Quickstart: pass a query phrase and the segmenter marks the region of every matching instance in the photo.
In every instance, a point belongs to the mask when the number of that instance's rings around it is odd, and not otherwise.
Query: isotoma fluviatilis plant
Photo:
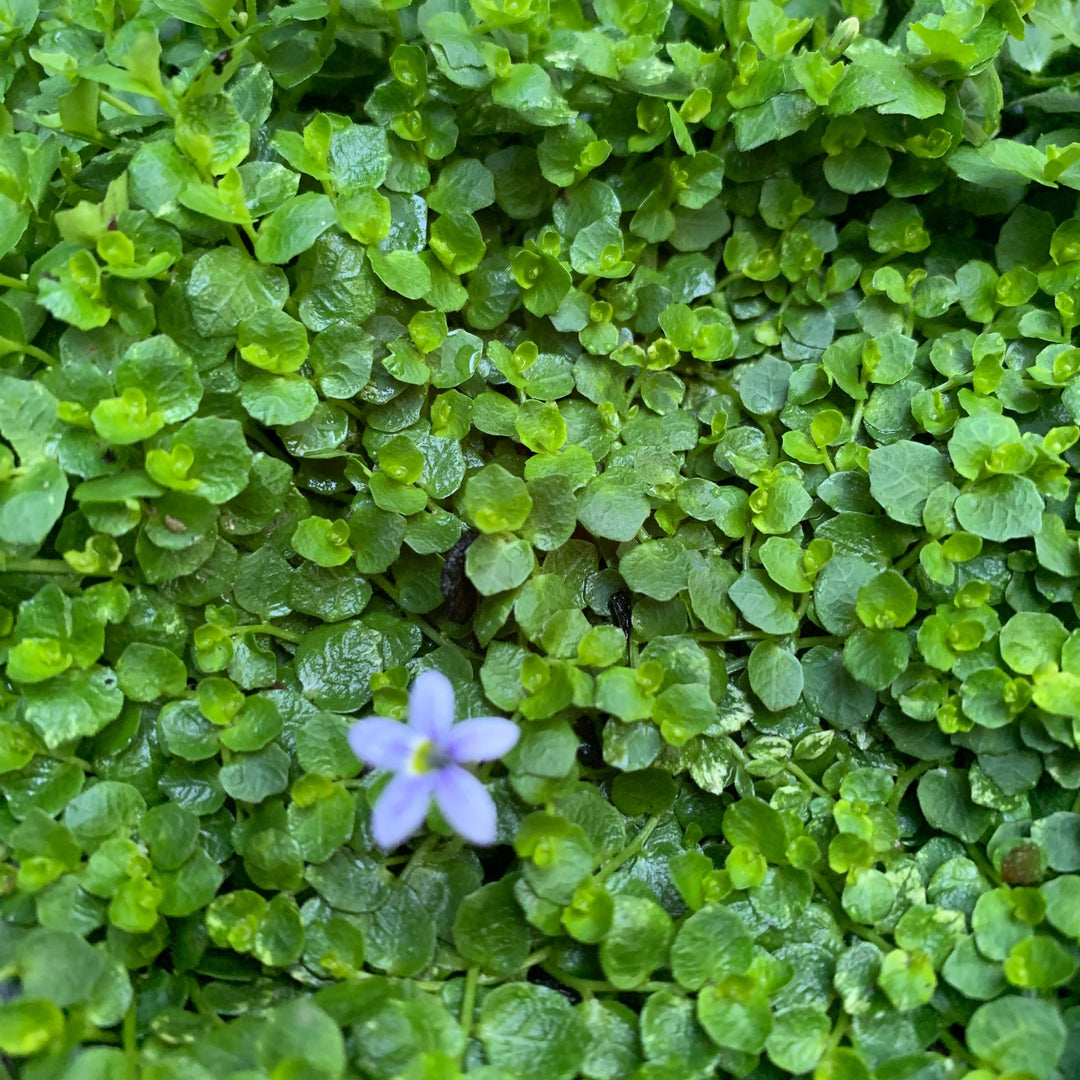
[[[1068,1080],[1079,1073],[1076,991],[1080,956],[1080,522],[1077,518],[1080,419],[1077,11],[1074,1],[428,0],[419,1],[0,0],[0,1055],[26,1080],[459,1080],[783,1080]]]

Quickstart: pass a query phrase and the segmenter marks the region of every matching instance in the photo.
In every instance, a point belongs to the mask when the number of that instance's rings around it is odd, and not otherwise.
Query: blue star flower
[[[499,717],[470,718],[454,724],[454,690],[448,678],[433,669],[417,677],[409,698],[407,723],[375,716],[355,723],[349,731],[349,743],[355,754],[369,765],[396,773],[377,798],[372,817],[372,831],[376,843],[386,851],[397,847],[421,827],[433,797],[450,827],[471,843],[486,846],[495,842],[496,816],[494,802],[482,783],[462,765],[497,759],[512,749],[521,734],[515,722]]]

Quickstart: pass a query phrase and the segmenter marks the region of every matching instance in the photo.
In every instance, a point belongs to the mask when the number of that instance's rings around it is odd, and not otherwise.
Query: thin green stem
[[[828,1043],[829,1050],[836,1048],[841,1042],[843,1038],[847,1033],[849,1021],[847,1013],[841,1011],[837,1023],[830,1035]]]
[[[124,1016],[122,1035],[124,1053],[130,1062],[134,1063],[138,1055],[137,1036],[137,1025],[136,1007],[134,1001]]]
[[[580,978],[572,976],[551,964],[543,965],[544,971],[565,985],[577,991],[586,999],[590,998],[597,993],[620,993],[624,990],[605,980],[597,980]],[[672,988],[671,983],[656,981],[650,981],[633,989],[638,993],[649,993]]]
[[[660,821],[660,814],[651,818],[639,831],[629,845],[606,861],[597,872],[593,879],[598,883],[604,881],[624,863],[638,854]]]
[[[257,425],[253,423],[244,423],[244,432],[246,437],[253,442],[265,453],[269,456],[276,458],[280,457],[281,452],[279,448],[274,446],[263,430]]]
[[[23,344],[18,347],[17,351],[40,360],[50,366],[56,366],[58,363],[57,359],[47,352],[31,344]]]
[[[526,972],[535,965],[542,965],[547,962],[547,958],[550,950],[546,947],[529,954],[517,970],[519,972]]]
[[[396,604],[398,601],[398,589],[386,576],[382,574],[372,575],[368,579],[375,585],[376,585],[392,599]]]
[[[43,559],[26,559],[24,560],[12,560],[6,563],[0,562],[0,573],[14,573],[70,575],[74,578],[105,578],[129,585],[136,584],[135,578],[119,572],[107,573],[103,571],[90,573],[86,573],[75,569],[63,560]]]
[[[110,91],[103,88],[99,88],[99,95],[101,100],[119,111],[129,115],[141,115],[140,110],[131,104],[118,97]]]
[[[633,378],[626,392],[626,399],[628,408],[632,404],[639,388],[641,382],[646,372],[646,368],[640,368],[637,373]]]
[[[900,773],[892,796],[889,801],[889,807],[895,812],[898,808],[909,786],[914,781],[925,772],[934,767],[935,763],[931,761],[923,761]]]
[[[892,946],[883,938],[875,932],[854,922],[847,914],[838,895],[822,873],[818,872],[812,872],[812,878],[819,890],[826,898],[833,910],[834,916],[842,929],[854,934],[875,945],[885,953],[892,952]]]
[[[0,572],[9,573],[54,574],[65,574],[75,576],[86,576],[80,574],[62,560],[57,560],[40,558],[36,559],[13,560],[6,563],[0,564]]]
[[[423,617],[414,615],[413,620],[424,635],[435,644],[439,646],[455,648],[471,656],[476,656],[477,654],[458,643],[447,638]],[[384,575],[370,575],[369,580],[389,596],[395,603],[399,603],[399,589]]]
[[[894,565],[893,569],[902,574],[916,562],[919,558],[922,550],[929,542],[929,538],[925,538],[919,542],[899,560]]]
[[[829,792],[825,789],[816,781],[812,778],[799,766],[792,761],[785,762],[785,769],[793,774],[816,794],[827,799],[831,799]]]
[[[470,1033],[474,1017],[479,970],[478,966],[473,966],[468,969],[466,974],[460,1016],[460,1023],[466,1043]],[[464,1054],[465,1046],[463,1042],[462,1054]]]
[[[821,872],[817,872],[811,871],[811,875],[815,883],[831,905],[839,912],[845,920],[847,917],[843,910],[839,897],[834,889]]]
[[[246,253],[248,249],[236,225],[227,222],[224,227],[224,231],[229,241],[233,246]]]
[[[889,942],[875,932],[854,922],[850,919],[844,919],[840,921],[841,927],[852,933],[873,944],[886,954],[892,951],[892,947]]]
[[[428,835],[412,853],[404,868],[399,876],[400,880],[405,881],[415,866],[423,860],[439,842],[440,837],[433,833]]]
[[[246,22],[243,35],[234,41],[231,46],[235,52],[240,49],[246,49],[256,58],[266,64],[268,57],[266,50],[259,40],[260,31],[257,26],[253,24],[249,11],[245,8],[245,12],[238,13],[238,20],[244,18]],[[246,0],[251,10],[255,11],[255,18],[257,21],[257,10],[255,10],[255,0]]]
[[[99,133],[91,133],[87,131],[68,131],[65,127],[64,132],[73,138],[80,140],[85,143],[107,150],[113,150],[118,144],[118,140],[104,136]]]
[[[441,861],[445,864],[452,864],[464,846],[465,842],[464,838],[460,836],[456,836],[448,841],[446,845],[439,853]],[[486,780],[492,763],[488,762],[480,768],[481,775],[480,780]]]
[[[866,400],[857,402],[852,418],[850,441],[854,443],[857,439],[861,426],[863,414],[866,406]]]
[[[301,635],[267,623],[259,624],[245,624],[237,626],[231,633],[238,635],[246,633],[265,634],[297,645],[301,640]]]
[[[987,880],[993,883],[999,882],[999,875],[992,865],[986,858],[982,851],[977,848],[973,843],[966,845],[969,858],[976,864]]]
[[[754,529],[750,526],[743,538],[741,556],[743,570],[749,569],[750,563],[750,559],[751,547],[754,533]]]
[[[20,279],[12,277],[8,275],[0,273],[0,286],[21,291],[31,292],[35,290],[30,284]]]
[[[885,939],[873,931],[856,923],[852,920],[846,918],[839,921],[841,928],[873,944],[886,954],[892,951],[892,945]]]
[[[775,460],[780,457],[780,447],[775,432],[770,424],[761,424],[762,433],[765,437],[767,446],[771,459]]]
[[[218,20],[217,23],[222,32],[230,39],[230,42],[235,43],[241,37],[241,33],[229,20],[227,16]]]
[[[960,1060],[972,1068],[978,1068],[979,1062],[949,1031],[945,1030],[938,1035],[939,1040],[949,1051],[951,1056]]]
[[[341,409],[359,420],[364,420],[365,416],[362,410],[361,410],[351,402],[343,399],[334,399],[335,406]],[[370,470],[365,470],[367,471],[370,476]],[[360,462],[361,466],[364,463]]]
[[[728,635],[716,634],[703,634],[697,635],[697,640],[702,641],[732,642],[747,641],[755,641],[773,637],[774,636],[762,631],[740,631]]]
[[[329,10],[327,14],[323,30],[320,36],[320,50],[327,55],[331,50],[336,37],[340,10],[340,0],[330,0]]]
[[[608,989],[608,985],[598,981],[581,979],[571,976],[552,965],[544,965],[543,970],[563,984],[578,992],[585,1001],[589,1001],[597,990],[602,991]]]

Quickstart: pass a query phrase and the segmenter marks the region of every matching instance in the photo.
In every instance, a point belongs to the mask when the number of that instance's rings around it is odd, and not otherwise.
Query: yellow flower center
[[[409,768],[413,773],[420,774],[443,768],[451,762],[450,757],[439,747],[429,739],[424,739],[418,743],[413,753]]]

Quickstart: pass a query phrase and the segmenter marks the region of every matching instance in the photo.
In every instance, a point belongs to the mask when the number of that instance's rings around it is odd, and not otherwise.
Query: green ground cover
[[[1069,0],[790,0],[295,0],[0,0],[0,1076],[42,1080],[766,1080],[1070,1080],[1080,1075],[1080,552],[1077,513],[1080,419],[1080,7]],[[404,720],[419,675],[447,677],[458,718],[504,716],[520,736],[458,726],[396,757],[368,740],[405,738],[405,728],[349,728],[364,716]],[[413,721],[443,714],[417,690]],[[406,799],[391,783],[429,765]]]

